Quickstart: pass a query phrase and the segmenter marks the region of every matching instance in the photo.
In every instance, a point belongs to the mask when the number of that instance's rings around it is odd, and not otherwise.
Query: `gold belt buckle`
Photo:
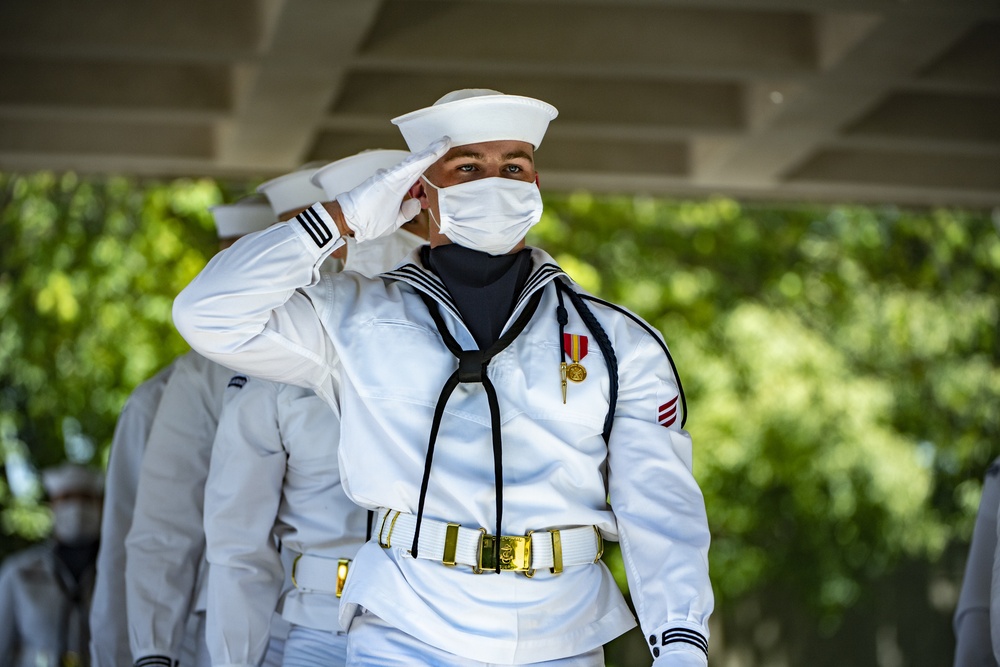
[[[377,539],[379,546],[385,549],[391,548],[391,537],[395,524],[401,513],[400,511],[393,512],[388,509],[381,523]],[[388,519],[390,514],[393,514],[393,516],[385,543],[382,542],[382,535],[384,531],[386,522]]]
[[[340,599],[344,587],[349,569],[350,559],[339,559],[338,562],[335,596]]]
[[[531,535],[519,536],[495,536],[487,534],[483,531],[478,552],[478,568],[474,568],[475,572],[480,573],[485,570],[495,568],[496,558],[496,549],[499,548],[500,569],[503,571],[526,572],[530,571],[531,553]]]

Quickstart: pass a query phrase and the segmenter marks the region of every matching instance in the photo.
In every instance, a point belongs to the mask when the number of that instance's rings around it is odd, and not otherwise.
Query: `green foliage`
[[[70,455],[93,456],[94,446],[66,452],[73,440],[95,443],[98,455],[106,453],[118,412],[132,389],[187,347],[171,326],[170,312],[173,296],[198,272],[217,245],[208,207],[228,198],[223,188],[209,180],[141,184],[126,178],[88,179],[69,174],[42,173],[26,176],[0,174],[0,319],[0,422],[3,426],[3,458],[8,463],[23,454],[36,469],[58,462]],[[47,518],[37,513],[36,498],[19,501],[4,495],[3,530],[35,538],[47,528]]]
[[[761,206],[719,199],[702,202],[672,202],[641,198],[596,199],[585,194],[548,198],[545,216],[532,241],[550,251],[584,286],[639,313],[664,333],[683,379],[690,410],[689,429],[695,441],[695,471],[705,493],[714,538],[710,556],[715,589],[723,604],[767,583],[780,582],[832,619],[856,600],[862,588],[906,555],[934,559],[950,540],[968,540],[986,466],[1000,450],[996,408],[1000,401],[1000,342],[997,335],[1000,282],[1000,237],[987,215],[949,210],[914,212],[893,208]]]

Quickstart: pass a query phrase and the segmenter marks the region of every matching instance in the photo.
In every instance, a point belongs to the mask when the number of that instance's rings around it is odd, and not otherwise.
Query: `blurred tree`
[[[0,174],[0,407],[0,445],[11,485],[0,488],[3,532],[37,538],[48,529],[48,515],[37,510],[38,487],[22,466],[38,469],[65,459],[104,462],[117,414],[132,389],[187,347],[171,326],[170,311],[173,296],[201,269],[217,243],[208,207],[222,202],[228,195],[227,188],[209,180],[140,183],[124,178],[88,179],[69,174],[40,173],[28,176]]]
[[[986,464],[1000,451],[996,406],[1000,403],[1000,348],[997,295],[1000,291],[1000,237],[987,214],[943,210],[914,212],[891,208],[742,205],[732,201],[672,202],[641,198],[604,198],[578,194],[548,198],[544,220],[533,232],[533,242],[547,249],[586,287],[641,314],[662,331],[675,357],[687,394],[697,476],[705,492],[714,539],[709,558],[721,605],[763,585],[782,585],[823,616],[830,631],[867,585],[904,556],[935,559],[950,540],[968,540]]]

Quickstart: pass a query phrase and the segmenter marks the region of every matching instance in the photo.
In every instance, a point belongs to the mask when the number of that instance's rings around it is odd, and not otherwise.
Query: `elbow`
[[[175,328],[178,332],[193,349],[203,354],[207,353],[206,346],[213,346],[212,338],[219,334],[220,328],[217,305],[214,310],[209,299],[199,297],[189,286],[175,298],[172,308],[172,319]]]
[[[172,310],[172,317],[175,328],[188,343],[194,346],[192,339],[197,337],[197,320],[194,315],[196,312],[196,305],[189,296],[187,290],[183,290],[174,300]]]

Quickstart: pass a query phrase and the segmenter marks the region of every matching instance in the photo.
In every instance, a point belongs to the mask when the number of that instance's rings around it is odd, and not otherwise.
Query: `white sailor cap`
[[[275,215],[279,217],[287,212],[304,208],[325,199],[322,189],[312,182],[312,178],[316,171],[317,163],[310,163],[297,170],[265,182],[258,186],[257,192],[265,195],[271,206]]]
[[[411,151],[418,151],[444,136],[450,137],[452,146],[499,140],[515,140],[527,142],[538,148],[549,124],[559,113],[554,106],[534,98],[504,94],[490,89],[464,89],[451,92],[437,100],[433,105],[392,119],[392,123],[397,125]]]
[[[380,169],[389,169],[408,157],[411,153],[401,150],[371,149],[330,163],[316,171],[312,178],[312,183],[321,188],[328,200],[332,200],[338,195],[353,189],[372,176]]]
[[[99,471],[86,466],[70,463],[65,463],[58,466],[48,468],[42,471],[42,484],[50,498],[76,493],[98,496],[103,495],[104,481],[104,475]]]
[[[249,196],[231,204],[214,206],[210,208],[216,225],[218,239],[227,239],[239,237],[264,229],[277,222],[277,218],[264,197],[260,196]]]

